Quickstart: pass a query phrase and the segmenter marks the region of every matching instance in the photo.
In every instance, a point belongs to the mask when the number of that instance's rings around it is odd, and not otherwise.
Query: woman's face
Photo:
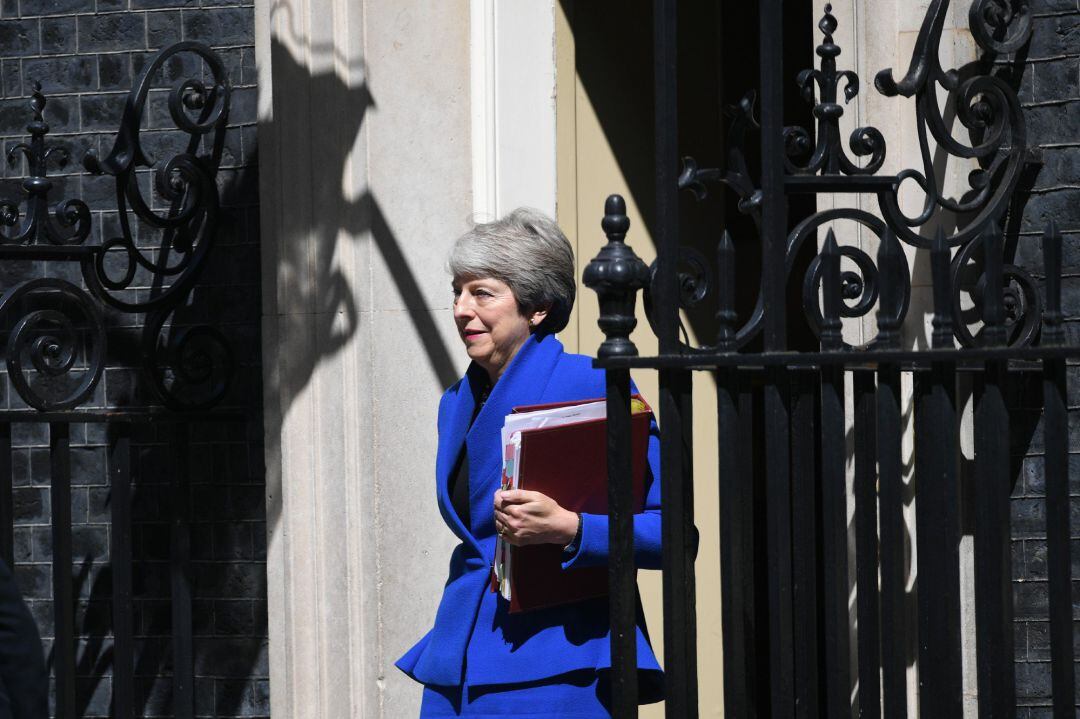
[[[455,278],[453,285],[454,299],[453,306],[455,323],[469,357],[487,371],[493,382],[499,378],[518,350],[529,337],[533,326],[539,324],[546,315],[546,311],[533,312],[527,315],[521,312],[514,294],[508,285],[496,278]]]

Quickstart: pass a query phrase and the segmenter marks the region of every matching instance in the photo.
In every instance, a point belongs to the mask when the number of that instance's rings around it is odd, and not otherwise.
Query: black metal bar
[[[698,712],[697,691],[696,606],[694,563],[693,487],[691,466],[692,426],[691,374],[684,370],[660,370],[660,420],[665,432],[661,433],[662,508],[665,687],[665,711],[667,717],[696,717]]]
[[[763,0],[759,5],[761,118],[761,188],[762,296],[764,311],[764,347],[766,351],[786,350],[786,275],[784,264],[776,259],[784,256],[787,231],[787,209],[784,191],[783,96],[784,77],[781,49],[783,45],[783,0]],[[767,538],[770,629],[770,700],[772,717],[792,716],[794,707],[791,571],[790,423],[786,376],[780,371],[768,373],[764,390],[767,511]]]
[[[746,354],[723,352],[702,352],[677,355],[645,357],[614,357],[594,360],[593,366],[600,369],[638,369],[681,368],[708,371],[723,367],[737,367],[743,369],[782,367],[793,369],[813,369],[819,366],[834,364],[844,365],[851,369],[877,369],[879,365],[887,363],[904,363],[916,367],[925,367],[936,361],[948,361],[954,365],[992,360],[1038,361],[1057,358],[1080,358],[1080,345],[1069,345],[1058,348],[1048,348],[1044,346],[990,347],[948,349],[841,351],[831,353],[821,352],[769,352]]]
[[[814,719],[819,716],[820,702],[819,692],[818,597],[817,477],[816,446],[816,372],[793,372],[792,424],[798,429],[792,433],[792,508],[793,566],[795,716],[799,719]]]
[[[14,568],[14,535],[12,459],[11,454],[11,426],[9,422],[0,422],[0,557],[8,567]]]
[[[1010,536],[1009,417],[1003,394],[1004,370],[1000,362],[988,362],[986,370],[977,380],[975,396],[975,560],[976,634],[980,718],[1012,717],[1015,712],[1015,680],[1012,619],[1011,548]],[[1006,337],[1004,325],[1002,255],[1003,250],[1001,233],[995,228],[984,233],[985,263],[985,286],[982,294],[983,338],[988,345],[1004,345]]]
[[[917,492],[916,516],[918,569],[919,667],[934,667],[919,673],[921,716],[931,719],[960,716],[962,711],[961,687],[958,493],[957,474],[957,418],[955,404],[955,364],[938,360],[926,375],[916,377],[915,443],[919,449],[915,457]],[[951,283],[949,273],[949,252],[940,231],[931,254],[934,301],[934,329],[932,341],[935,349],[953,346],[951,322]]]
[[[134,641],[133,636],[132,569],[131,445],[131,426],[125,422],[113,425],[108,461],[110,480],[110,507],[111,515],[110,560],[113,588],[113,661],[112,684],[113,715],[117,719],[131,719],[134,715]]]
[[[878,372],[876,428],[877,432],[881,575],[881,616],[882,632],[881,643],[884,719],[907,719],[907,627],[905,603],[906,574],[905,567],[905,530],[903,514],[902,446],[903,428],[900,401],[901,376],[898,365],[883,365]]]
[[[678,148],[677,77],[677,0],[653,0],[654,137],[655,141],[654,151],[656,206],[653,234],[657,252],[658,272],[654,289],[659,319],[657,329],[660,351],[665,354],[676,351],[679,344],[678,330],[679,294],[677,271],[679,244],[678,221],[678,182],[680,156]]]
[[[177,424],[173,434],[174,440],[172,448],[174,464],[170,480],[172,515],[170,541],[171,548],[170,573],[172,616],[173,677],[173,711],[176,719],[190,719],[194,716],[192,591],[190,572],[190,553],[189,438],[189,424]]]
[[[636,585],[633,568],[633,502],[631,476],[631,455],[626,440],[630,435],[630,375],[625,369],[606,372],[608,489],[609,493],[609,599],[611,619],[612,693],[612,713],[617,719],[638,717],[636,643]]]
[[[752,718],[756,717],[754,670],[756,659],[754,625],[753,476],[751,472],[752,422],[752,404],[749,393],[741,390],[737,373],[729,370],[719,372],[717,377],[721,586],[724,696],[725,715]]]
[[[849,608],[846,484],[845,461],[846,457],[844,389],[845,385],[844,368],[837,364],[821,369],[821,442],[823,567],[824,631],[826,717],[847,715],[850,711]],[[840,274],[840,254],[833,234],[830,229],[821,253],[822,262],[821,285],[823,310],[821,345],[823,351],[838,349],[842,344],[840,310],[841,295]]]
[[[877,480],[875,422],[876,418],[874,376],[870,371],[853,372],[854,402],[855,466],[854,483],[856,546],[858,672],[859,715],[865,717],[879,717],[881,713],[880,659],[880,619],[878,573]]]
[[[53,667],[54,671],[56,717],[75,717],[75,673],[76,659],[72,565],[70,427],[65,422],[52,422],[50,426],[50,456],[51,514],[54,621]]]
[[[876,415],[880,539],[881,645],[884,719],[907,719],[906,655],[907,645],[905,598],[906,581],[902,443],[903,429],[900,400],[901,377],[899,365],[890,363],[881,365],[877,372]],[[893,233],[886,231],[879,246],[878,261],[880,281],[880,299],[878,316],[878,339],[885,348],[899,347],[906,275],[906,259]]]
[[[1075,716],[1075,685],[1070,530],[1070,509],[1068,463],[1069,436],[1067,404],[1067,373],[1064,359],[1046,359],[1043,365],[1043,391],[1044,403],[1047,560],[1053,716],[1058,719]],[[1042,240],[1046,274],[1046,307],[1042,337],[1044,345],[1059,347],[1065,340],[1062,326],[1061,295],[1061,237],[1055,222],[1051,220]]]

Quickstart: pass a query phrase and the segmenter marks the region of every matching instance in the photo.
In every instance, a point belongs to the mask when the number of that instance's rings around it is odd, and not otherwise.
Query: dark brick
[[[129,90],[132,84],[131,63],[131,56],[127,53],[98,55],[98,70],[99,86],[101,90]]]
[[[14,18],[19,16],[18,0],[0,0],[0,16],[7,18]]]
[[[35,55],[39,53],[39,20],[0,20],[0,48],[5,57]]]
[[[48,492],[44,489],[35,487],[21,487],[12,489],[13,503],[13,514],[15,521],[19,523],[48,522],[50,517]]]
[[[224,635],[258,635],[261,629],[256,623],[255,614],[253,610],[253,602],[249,600],[219,600],[214,603],[214,627],[216,633]]]
[[[24,79],[32,86],[34,81],[40,82],[44,93],[48,94],[52,93],[82,91],[96,87],[96,65],[93,57],[76,56],[59,58],[30,59],[24,60]],[[58,98],[49,97],[46,110],[55,103]]]
[[[17,97],[23,95],[22,86],[22,76],[21,65],[19,61],[15,59],[5,58],[0,61],[0,89],[6,97]]]
[[[181,40],[181,15],[179,11],[164,11],[147,14],[147,47],[152,48],[163,48]]]
[[[1025,112],[1025,118],[1027,123],[1028,139],[1031,144],[1054,144],[1080,137],[1080,100],[1070,100],[1029,108]],[[1076,226],[1068,226],[1072,229]]]
[[[1059,101],[1065,99],[1078,97],[1078,82],[1080,82],[1080,58],[1073,57],[1062,59],[1036,63],[1032,64],[1028,72],[1033,78],[1033,94],[1032,101],[1037,103]]]
[[[146,47],[145,19],[142,13],[117,13],[95,16],[79,16],[78,21],[79,52],[97,52],[118,49],[141,49]]]
[[[269,698],[269,682],[265,680],[257,680],[241,681],[222,679],[217,681],[218,711],[218,716],[232,715],[247,717],[269,717],[270,713]]]
[[[46,598],[51,597],[51,567],[47,564],[22,564],[15,567],[13,573],[21,594],[26,598]]]
[[[41,38],[42,54],[63,54],[75,52],[77,43],[76,24],[75,18],[69,17],[59,17],[41,19]]]
[[[1064,55],[1076,55],[1080,40],[1080,15],[1073,14],[1042,17],[1037,17],[1033,22],[1033,33],[1028,52],[1030,59],[1051,58]]]
[[[127,98],[126,94],[109,94],[107,95],[85,95],[80,98],[81,126],[83,130],[92,130],[114,128],[118,127],[122,116]]]
[[[183,8],[198,7],[200,0],[131,0],[132,9],[144,9],[149,10],[165,8]],[[160,13],[148,13],[149,17]]]
[[[238,598],[257,598],[265,596],[265,566],[255,562],[217,562],[215,563],[199,563],[199,584],[202,595],[207,597],[229,599]]]
[[[202,41],[212,46],[249,45],[254,43],[253,31],[252,10],[244,8],[222,8],[197,12],[184,11],[183,21],[184,39]]]
[[[15,563],[21,563],[30,562],[33,557],[32,528],[17,526],[13,528],[13,546],[14,550],[13,554]]]
[[[1016,689],[1017,699],[1022,702],[1027,699],[1046,697],[1050,695],[1050,662],[1028,663],[1016,663]]]
[[[262,638],[229,638],[208,637],[196,640],[196,673],[202,675],[213,675],[231,677],[248,677],[265,659],[260,655],[264,654],[263,642]]]
[[[256,61],[256,54],[254,48],[247,47],[243,49],[242,66],[242,75],[241,82],[246,85],[252,85],[256,83],[258,75]]]
[[[94,0],[23,0],[20,4],[23,17],[45,15],[63,15],[80,12],[90,12],[94,10]]]
[[[1031,0],[1030,5],[1031,12],[1037,14],[1050,13],[1054,13],[1066,11],[1074,11],[1078,9],[1075,0]]]

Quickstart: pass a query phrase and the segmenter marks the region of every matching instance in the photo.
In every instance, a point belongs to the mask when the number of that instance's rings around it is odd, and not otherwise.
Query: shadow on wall
[[[333,72],[312,75],[309,69],[298,64],[286,46],[276,39],[270,44],[275,85],[288,88],[305,87],[308,98],[297,98],[297,103],[309,99],[344,120],[332,134],[314,126],[306,137],[281,138],[281,142],[307,143],[318,175],[310,177],[282,177],[280,181],[302,193],[309,193],[313,215],[304,230],[314,238],[315,246],[286,237],[273,248],[264,247],[264,252],[275,253],[276,270],[264,272],[264,297],[279,297],[286,282],[289,306],[280,308],[277,320],[286,324],[279,330],[288,336],[315,335],[312,339],[318,349],[276,364],[281,374],[270,376],[264,393],[281,404],[273,410],[278,417],[286,416],[292,402],[309,382],[318,363],[341,350],[357,331],[360,309],[356,304],[357,293],[336,261],[336,245],[344,234],[356,243],[370,239],[385,262],[405,304],[411,322],[424,347],[426,361],[441,388],[450,387],[458,378],[450,353],[424,302],[424,294],[376,198],[367,188],[358,196],[350,198],[341,181],[367,111],[377,104],[366,86],[349,87]],[[261,121],[260,137],[277,137],[279,131],[275,121]],[[293,313],[296,307],[309,307],[311,313]],[[277,211],[286,216],[291,209],[282,206]]]

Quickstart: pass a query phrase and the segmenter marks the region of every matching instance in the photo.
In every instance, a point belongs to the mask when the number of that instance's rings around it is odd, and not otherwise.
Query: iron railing
[[[49,438],[54,634],[51,662],[55,681],[55,717],[77,717],[75,596],[72,568],[71,424],[103,424],[107,427],[112,595],[112,716],[130,718],[136,710],[131,481],[133,430],[145,424],[168,424],[172,460],[169,479],[172,690],[174,716],[194,716],[190,511],[189,433],[192,422],[243,420],[241,413],[211,410],[228,394],[234,358],[227,339],[215,328],[181,321],[176,316],[205,265],[215,238],[218,210],[217,173],[221,158],[231,90],[220,57],[201,43],[181,42],[163,50],[146,66],[128,98],[113,149],[102,161],[89,153],[83,162],[89,172],[114,176],[119,234],[93,242],[91,207],[78,198],[52,204],[47,168],[52,160],[68,161],[66,150],[47,144],[48,125],[42,116],[47,102],[38,85],[30,101],[29,142],[12,147],[7,160],[14,165],[22,155],[28,161],[22,203],[0,202],[0,262],[34,260],[52,268],[48,276],[28,279],[2,291],[0,314],[8,379],[15,392],[10,409],[0,410],[0,558],[14,566],[12,428],[19,423],[48,423]],[[160,89],[161,68],[189,67],[182,60],[194,60],[200,74],[176,83],[167,94],[167,114],[175,126],[169,137],[180,142],[155,159],[140,136],[152,89]],[[143,402],[113,408],[93,398],[108,362],[141,368]],[[141,341],[110,347],[106,315],[141,317]],[[165,117],[157,116],[154,128],[163,128]]]
[[[662,435],[664,648],[668,717],[694,717],[698,714],[695,615],[691,393],[693,372],[714,372],[717,386],[724,693],[727,717],[823,717],[908,715],[906,638],[918,635],[919,711],[922,717],[957,717],[962,713],[959,459],[957,377],[974,378],[975,636],[980,717],[1012,717],[1016,710],[1010,546],[1010,416],[1004,393],[1020,372],[1040,375],[1044,397],[1047,564],[1054,717],[1075,716],[1067,452],[1066,360],[1080,355],[1063,330],[1061,305],[1061,234],[1051,221],[1042,240],[1045,269],[1044,298],[1030,273],[1006,261],[1003,230],[1024,208],[1013,199],[1021,173],[1039,158],[1027,148],[1023,115],[1014,90],[985,63],[945,72],[937,55],[949,0],[931,1],[905,77],[884,69],[874,80],[877,91],[888,97],[914,98],[923,167],[882,176],[886,139],[873,127],[858,127],[842,147],[839,91],[849,100],[861,90],[855,73],[837,68],[836,20],[828,6],[821,22],[820,67],[799,73],[797,81],[814,108],[817,128],[783,127],[782,60],[783,0],[760,1],[760,179],[750,177],[743,141],[755,124],[753,94],[743,99],[730,130],[727,167],[702,169],[688,157],[677,174],[676,1],[654,0],[657,261],[650,271],[624,242],[630,227],[622,197],[609,197],[602,225],[609,242],[585,271],[585,283],[598,292],[605,340],[595,362],[608,376],[613,707],[616,717],[637,717],[634,584],[629,459],[629,370],[658,370]],[[763,271],[756,308],[742,325],[735,310],[736,271],[733,237],[718,231],[715,294],[718,329],[714,343],[693,347],[681,332],[680,313],[711,294],[709,262],[680,246],[676,199],[680,187],[704,199],[712,185],[726,186],[758,228]],[[971,32],[988,59],[1023,49],[1033,30],[1027,1],[974,0],[969,13]],[[918,597],[916,626],[907,625],[901,384],[904,374],[913,379]],[[901,243],[929,251],[933,285],[933,331],[930,349],[902,348],[899,335],[911,301],[911,276]],[[818,211],[790,228],[786,196],[797,193],[859,193],[877,198],[880,216],[853,207]],[[788,351],[786,291],[790,282],[802,284],[803,313],[821,348],[812,352]],[[945,196],[933,163],[931,137],[939,153],[979,162],[960,200]],[[846,484],[845,392],[853,397],[855,548],[849,553]],[[657,357],[639,357],[631,336],[637,290],[643,289],[650,322],[660,342]],[[830,225],[855,222],[880,239],[877,256],[837,242]],[[866,316],[876,307],[878,336],[862,347],[844,343],[841,320]],[[849,559],[855,560],[858,638],[855,665],[850,660]],[[793,276],[795,255],[824,228],[830,228],[804,276]],[[956,141],[944,119],[937,92],[943,89],[972,142]],[[901,184],[917,183],[927,198],[917,215],[905,215],[899,199]],[[754,428],[760,426],[764,467],[754,467]],[[767,604],[767,626],[755,625],[755,606]],[[765,503],[754,501],[757,475],[763,476]],[[965,295],[974,301],[977,321],[961,310]],[[956,218],[956,230],[944,231],[942,212]],[[853,677],[858,676],[857,708],[852,706]]]

